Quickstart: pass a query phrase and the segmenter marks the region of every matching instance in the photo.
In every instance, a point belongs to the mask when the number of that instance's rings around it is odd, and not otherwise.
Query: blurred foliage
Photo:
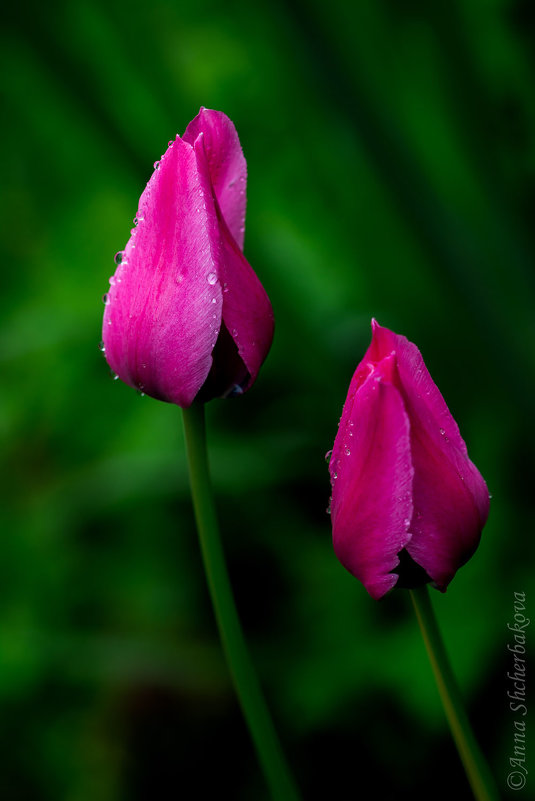
[[[378,0],[198,1],[55,0],[4,5],[0,37],[2,123],[0,210],[4,289],[0,298],[0,426],[4,453],[0,598],[0,797],[9,801],[133,801],[172,796],[208,798],[221,791],[236,799],[265,799],[265,790],[223,663],[202,571],[190,505],[179,411],[111,381],[98,347],[102,305],[115,251],[124,247],[144,184],[168,140],[182,131],[201,105],[224,110],[237,125],[249,168],[246,254],[271,296],[278,325],[273,349],[254,389],[243,399],[211,403],[209,411],[213,472],[225,543],[240,609],[259,673],[306,798],[345,801],[376,789],[382,798],[469,797],[406,594],[398,592],[375,604],[333,557],[327,508],[329,484],[323,457],[333,440],[349,380],[369,341],[371,316],[417,343],[495,497],[480,549],[445,594],[432,597],[477,732],[503,789],[514,733],[505,691],[514,591],[526,591],[528,612],[535,615],[533,505],[535,342],[533,248],[535,191],[534,6],[526,0]]]

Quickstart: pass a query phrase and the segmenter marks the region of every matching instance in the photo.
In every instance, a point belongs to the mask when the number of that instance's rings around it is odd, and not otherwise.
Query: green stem
[[[195,404],[187,409],[183,409],[183,420],[194,510],[208,584],[221,639],[233,682],[263,770],[273,797],[277,801],[299,801],[299,794],[285,760],[247,648],[235,604],[222,548],[210,478],[206,444],[204,408],[203,404]]]
[[[441,698],[454,740],[475,797],[479,801],[499,801],[499,793],[484,757],[476,741],[463,706],[461,695],[447,655],[434,613],[427,586],[410,591],[410,594]]]

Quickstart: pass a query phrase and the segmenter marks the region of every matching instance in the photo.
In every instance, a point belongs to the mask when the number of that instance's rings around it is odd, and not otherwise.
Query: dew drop
[[[338,473],[336,472],[334,472],[332,476],[332,479],[335,480],[338,478]]]
[[[114,261],[116,265],[122,264],[121,263],[123,259],[123,251],[119,251],[115,254],[114,259]]]
[[[210,285],[215,285],[216,281],[217,281],[217,277],[215,273],[211,273],[207,275],[207,280]]]
[[[405,518],[403,522],[405,527],[406,527],[410,526],[410,522],[411,522],[409,518]]]
[[[238,384],[234,384],[230,389],[230,390],[225,393],[224,398],[230,398],[239,396],[245,393],[243,387]]]
[[[98,346],[99,350],[103,353],[105,353],[105,346],[103,341],[101,341]]]
[[[110,375],[113,381],[114,379],[114,381],[118,380],[119,376],[114,371],[110,369]]]
[[[349,456],[351,453],[350,448],[346,445],[344,449],[346,455]]]
[[[445,433],[445,429],[441,428],[440,429],[440,433],[443,437],[444,436],[446,432]]]
[[[331,514],[332,496],[329,499],[328,506],[326,510],[326,513],[330,515]]]
[[[106,292],[102,297],[102,300],[105,305],[108,305],[110,301],[109,300],[109,296]]]
[[[158,170],[160,166],[160,161],[155,161],[153,166],[155,170]]]
[[[329,462],[333,451],[332,452],[332,448],[331,450],[327,451],[324,458],[326,462]]]
[[[214,305],[217,301],[218,300],[214,297],[212,300],[212,302]]]
[[[116,282],[116,280],[115,276],[112,276],[109,278],[109,282],[111,286],[114,286]]]

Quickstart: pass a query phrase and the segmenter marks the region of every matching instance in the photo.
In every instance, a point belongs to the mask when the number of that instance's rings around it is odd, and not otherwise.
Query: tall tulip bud
[[[242,253],[245,215],[246,164],[233,122],[221,112],[201,108],[197,117],[188,125],[183,137],[170,142],[140,198],[135,225],[124,251],[116,256],[118,266],[105,299],[103,342],[107,364],[124,382],[153,397],[188,408],[194,400],[242,393],[252,385],[272,343],[273,315],[268,296]]]
[[[335,553],[344,566],[362,582],[371,596],[377,600],[396,585],[410,587],[430,581],[443,592],[459,568],[476,550],[489,510],[489,495],[483,478],[468,457],[466,446],[440,392],[434,383],[416,346],[404,338],[374,322],[372,341],[351,382],[329,464],[332,488],[331,511]]]

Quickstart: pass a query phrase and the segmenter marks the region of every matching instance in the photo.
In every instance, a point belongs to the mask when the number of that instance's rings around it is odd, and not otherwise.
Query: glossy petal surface
[[[335,551],[342,564],[361,581],[373,598],[379,598],[395,585],[398,577],[391,572],[398,564],[398,553],[409,541],[408,527],[412,514],[412,469],[409,438],[409,421],[399,392],[391,380],[393,357],[388,357],[371,370],[365,381],[359,386],[359,377],[355,378],[354,395],[351,386],[335,441],[330,464],[332,487],[331,511],[333,527],[333,542]]]
[[[246,163],[235,127],[227,116],[218,111],[202,108],[196,118],[190,122],[182,139],[193,146],[198,137],[202,133],[211,182],[222,214],[233,237],[241,250],[243,250],[245,223],[247,170]]]
[[[398,565],[397,556],[403,548],[441,590],[445,590],[456,571],[475,551],[488,515],[489,499],[486,485],[478,470],[468,457],[466,446],[441,394],[431,378],[417,347],[407,340],[372,321],[373,339],[351,382],[331,460],[333,538],[336,552],[343,564],[361,580],[374,598],[380,597],[397,582],[398,576],[389,572]],[[381,387],[381,391],[371,390],[374,382]],[[351,457],[343,455],[350,448]],[[351,432],[354,441],[348,444]]]
[[[154,397],[188,407],[198,395],[203,401],[236,390],[245,391],[254,381],[270,347],[273,334],[273,314],[265,290],[242,254],[246,167],[236,131],[230,120],[223,113],[202,109],[183,136],[171,142],[141,196],[136,224],[111,283],[104,315],[103,336],[106,358],[112,370],[126,383]]]
[[[467,561],[477,547],[489,510],[489,496],[487,487],[481,475],[468,456],[467,449],[458,427],[437,387],[433,381],[416,346],[403,337],[397,337],[396,347],[398,370],[402,394],[411,424],[411,452],[415,471],[413,488],[414,514],[411,524],[412,537],[407,549],[414,560],[421,565],[441,589],[445,589],[459,567]]]

